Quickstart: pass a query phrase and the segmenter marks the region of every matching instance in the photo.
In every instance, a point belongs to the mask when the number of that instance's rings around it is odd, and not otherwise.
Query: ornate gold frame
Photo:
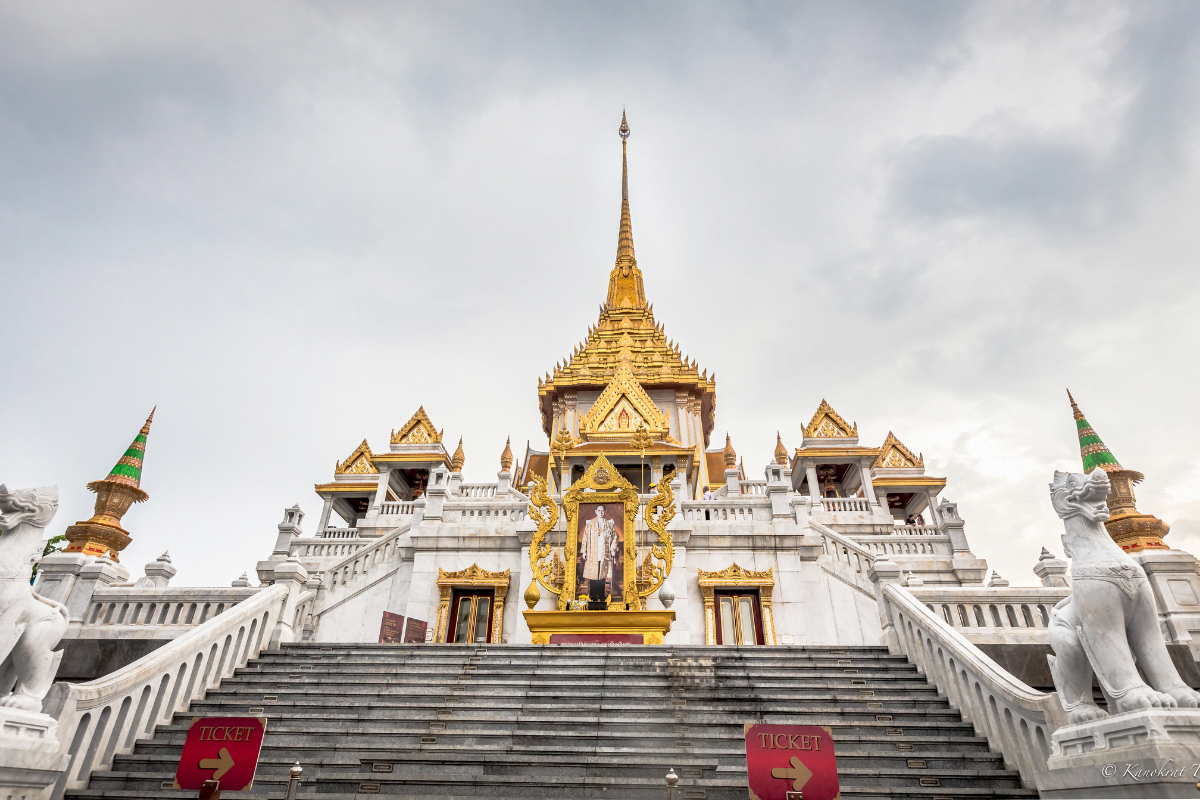
[[[534,580],[558,597],[557,610],[567,610],[575,584],[578,532],[576,527],[579,505],[583,502],[621,502],[625,507],[624,600],[612,608],[623,610],[625,601],[630,604],[630,610],[646,610],[645,599],[660,588],[672,569],[673,559],[673,539],[666,527],[676,512],[673,493],[669,480],[661,480],[655,485],[656,493],[648,502],[645,511],[645,525],[658,539],[651,545],[642,564],[636,565],[637,543],[634,533],[639,501],[636,491],[601,453],[593,462],[583,476],[565,492],[563,503],[566,512],[567,534],[564,548],[565,564],[547,540],[547,534],[557,526],[560,514],[558,505],[549,494],[546,481],[537,474],[531,474],[530,517],[539,525],[530,543],[530,561]],[[526,590],[527,602],[537,603],[537,596]],[[563,586],[573,587],[564,593]]]
[[[504,607],[510,584],[510,569],[503,572],[490,572],[473,563],[469,568],[455,572],[446,572],[439,567],[437,582],[440,597],[434,639],[434,643],[445,643],[448,625],[449,607],[454,587],[481,588],[494,588],[493,620],[491,644],[502,644],[502,639]]]
[[[720,571],[697,570],[699,583],[704,604],[706,645],[715,645],[715,613],[714,590],[729,588],[758,588],[763,624],[764,641],[766,645],[776,645],[776,640],[771,602],[774,585],[773,567],[765,571],[749,571],[734,563],[729,567]]]
[[[559,610],[565,610],[567,601],[571,599],[576,583],[578,540],[577,522],[579,505],[583,503],[622,503],[624,508],[623,599],[618,603],[610,604],[610,610],[624,610],[626,602],[632,610],[639,610],[641,603],[637,583],[636,520],[640,503],[636,489],[601,454],[581,478],[564,493],[563,502],[566,516],[565,565],[564,579],[559,596]]]

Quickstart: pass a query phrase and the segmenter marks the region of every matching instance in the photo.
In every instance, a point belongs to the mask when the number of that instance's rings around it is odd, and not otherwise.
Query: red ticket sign
[[[175,789],[199,790],[206,780],[218,780],[222,792],[248,789],[252,785],[266,728],[266,717],[208,717],[194,719],[188,732],[175,778]]]
[[[820,726],[745,724],[745,733],[750,800],[790,800],[802,796],[804,800],[839,800],[840,795],[833,739],[830,728]]]

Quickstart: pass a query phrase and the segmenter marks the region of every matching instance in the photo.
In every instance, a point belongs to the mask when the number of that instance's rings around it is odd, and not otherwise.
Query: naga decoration
[[[558,594],[563,582],[559,579],[556,587],[554,579],[554,568],[557,554],[547,541],[547,534],[556,527],[559,519],[559,506],[548,493],[546,480],[535,473],[531,473],[530,484],[530,503],[529,514],[538,526],[532,538],[530,546],[530,561],[534,578],[551,593]],[[562,607],[562,597],[558,603]]]
[[[673,562],[673,539],[665,527],[674,517],[676,509],[669,477],[663,477],[655,486],[656,494],[647,504],[644,513],[645,524],[657,537],[657,543],[651,544],[644,565],[644,577],[648,582],[648,588],[639,587],[639,593],[642,598],[641,605],[645,607],[645,598],[657,591],[670,573]]]

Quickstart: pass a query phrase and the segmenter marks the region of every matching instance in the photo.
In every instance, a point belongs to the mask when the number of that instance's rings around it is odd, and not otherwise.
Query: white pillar
[[[333,500],[330,496],[325,498],[316,535],[321,537],[325,529],[328,525],[332,507]]]
[[[870,462],[864,459],[860,464],[862,472],[862,482],[864,491],[864,495],[870,503],[878,505],[878,499],[875,495],[870,473],[871,469]]]
[[[814,507],[820,502],[820,493],[817,476],[816,465],[814,462],[806,462],[805,467],[806,474],[809,486],[809,495]]]

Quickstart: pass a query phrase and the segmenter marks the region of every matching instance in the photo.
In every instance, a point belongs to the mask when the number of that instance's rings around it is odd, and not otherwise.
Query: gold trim
[[[909,487],[943,489],[947,484],[947,479],[927,476],[883,476],[872,478],[872,487],[898,488]]]
[[[557,633],[578,634],[599,634],[606,633],[629,634],[643,634],[643,644],[661,645],[675,618],[675,610],[647,611],[628,611],[620,610],[598,611],[539,611],[527,610],[522,612],[531,633],[532,643],[536,645],[548,645],[550,636]]]
[[[823,398],[809,425],[805,429],[805,438],[850,438],[857,437],[857,427],[856,422],[852,425],[839,415]]]
[[[538,526],[531,540],[530,549],[530,562],[534,579],[553,594],[559,595],[558,608],[565,608],[566,604],[554,582],[555,562],[558,553],[545,541],[547,533],[555,528],[559,519],[559,505],[549,496],[546,479],[536,473],[530,473],[530,497],[529,516]]]
[[[359,492],[376,492],[378,488],[378,483],[353,483],[335,482],[337,483],[314,484],[315,491],[319,493],[324,492],[342,493]]]
[[[775,645],[777,641],[773,624],[772,593],[775,583],[773,575],[773,567],[765,571],[749,571],[734,563],[724,570],[714,571],[697,570],[698,578],[705,609],[705,631],[706,645],[715,645],[715,617],[714,590],[720,588],[758,588],[763,624],[765,645]]]
[[[445,643],[448,624],[449,605],[454,587],[467,587],[472,588],[489,587],[494,589],[493,620],[491,644],[502,644],[502,639],[504,606],[510,583],[510,569],[503,572],[492,572],[482,569],[476,563],[463,570],[449,573],[439,567],[436,583],[439,590],[439,605],[434,642]]]
[[[407,423],[398,431],[392,430],[390,440],[390,444],[435,444],[442,442],[442,431],[437,431],[421,405]]]
[[[924,468],[923,454],[914,455],[890,430],[872,466],[874,468]]]
[[[343,461],[336,462],[334,474],[378,474],[378,470],[372,462],[372,454],[368,442],[365,438],[360,445]]]

